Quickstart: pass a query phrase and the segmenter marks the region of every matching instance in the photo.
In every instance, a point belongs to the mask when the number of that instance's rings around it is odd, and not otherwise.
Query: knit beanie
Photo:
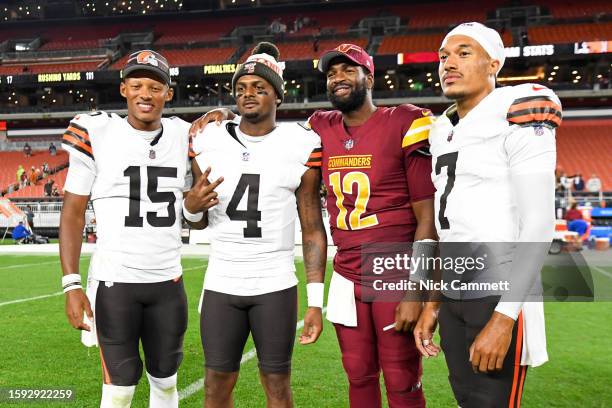
[[[253,50],[251,54],[244,63],[239,65],[236,70],[232,79],[232,92],[234,97],[236,97],[236,83],[241,76],[248,75],[255,75],[264,79],[272,85],[280,101],[277,106],[283,101],[284,95],[284,82],[283,77],[284,63],[278,63],[279,53],[278,49],[274,44],[267,42],[260,42]]]

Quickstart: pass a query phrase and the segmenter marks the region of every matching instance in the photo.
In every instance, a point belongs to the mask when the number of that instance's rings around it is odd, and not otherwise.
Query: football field
[[[81,345],[79,333],[69,326],[64,314],[64,297],[60,289],[61,273],[58,256],[0,255],[0,388],[72,388],[76,394],[73,402],[35,403],[35,407],[98,407],[102,378],[98,348],[88,349]],[[610,380],[612,376],[612,303],[547,303],[546,307],[548,340],[550,363],[528,371],[522,407],[612,407]],[[292,382],[296,407],[348,407],[347,382],[342,369],[339,350],[332,325],[326,323],[322,336],[316,344],[307,346],[295,345]],[[184,344],[184,360],[179,371],[178,384],[182,407],[202,407],[203,354],[200,343],[198,305],[206,259],[183,258],[184,278],[189,302],[189,325]],[[235,392],[235,407],[265,407],[265,401],[258,377],[257,360],[250,340],[245,347],[239,380]],[[423,384],[429,407],[456,407],[446,377],[446,368],[443,357],[424,361]],[[147,407],[148,385],[145,377],[137,388],[132,407]],[[297,267],[300,280],[300,320],[306,303],[302,263],[298,262]],[[82,257],[81,268],[85,280],[89,257]],[[602,271],[612,279],[612,267]],[[6,401],[0,401],[0,406],[8,405]],[[328,265],[328,279],[331,269]]]

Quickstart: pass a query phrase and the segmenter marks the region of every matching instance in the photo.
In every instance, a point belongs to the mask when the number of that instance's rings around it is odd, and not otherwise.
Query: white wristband
[[[183,214],[184,218],[190,222],[195,223],[200,222],[203,218],[204,212],[202,211],[195,214],[188,211],[185,206],[185,200],[183,200],[182,204]]]
[[[65,293],[72,290],[78,289],[82,289],[81,278],[82,277],[78,274],[67,274],[62,277],[62,284],[63,292]]]
[[[308,307],[316,307],[323,308],[324,288],[324,283],[309,283],[306,285],[307,295]]]

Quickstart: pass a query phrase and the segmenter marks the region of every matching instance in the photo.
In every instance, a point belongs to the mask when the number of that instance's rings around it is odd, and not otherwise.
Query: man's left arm
[[[321,180],[321,172],[319,168],[314,167],[308,169],[302,176],[300,185],[296,192],[297,206],[302,232],[303,257],[307,280],[308,307],[304,319],[304,328],[300,337],[300,344],[308,344],[316,342],[323,329],[322,313],[324,290],[324,278],[326,265],[327,247],[327,238],[323,222],[319,192]]]
[[[402,146],[405,150],[405,165],[406,180],[411,201],[411,205],[417,221],[417,225],[412,246],[412,257],[431,256],[436,246],[437,237],[434,220],[434,197],[435,189],[431,180],[431,157],[428,153],[427,144],[422,141],[412,146]],[[420,290],[407,292],[404,300],[397,305],[395,312],[395,331],[410,331],[416,325],[422,310],[423,304]],[[419,271],[411,271],[410,281],[417,283],[422,280],[430,277],[422,275],[427,273],[424,269]],[[429,255],[421,253],[425,250]]]
[[[470,358],[474,371],[487,372],[501,370],[511,341],[513,328],[524,302],[536,283],[553,237],[555,214],[554,204],[556,151],[554,130],[543,126],[530,126],[518,128],[507,136],[505,146],[508,159],[511,182],[512,195],[515,201],[519,220],[519,235],[516,250],[513,255],[509,281],[510,291],[502,296],[490,320],[476,338],[470,349]]]

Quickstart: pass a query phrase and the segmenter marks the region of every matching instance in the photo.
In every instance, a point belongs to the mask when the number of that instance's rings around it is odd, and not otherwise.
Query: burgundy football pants
[[[355,292],[358,327],[349,327],[334,323],[342,355],[342,362],[349,381],[350,408],[374,408],[381,407],[381,394],[379,382],[379,376],[382,368],[388,401],[390,408],[425,407],[425,402],[420,381],[422,371],[420,354],[416,348],[412,332],[396,332],[394,328],[383,332],[384,327],[394,323],[396,302],[380,302],[366,303],[361,301],[361,285],[355,284]]]

